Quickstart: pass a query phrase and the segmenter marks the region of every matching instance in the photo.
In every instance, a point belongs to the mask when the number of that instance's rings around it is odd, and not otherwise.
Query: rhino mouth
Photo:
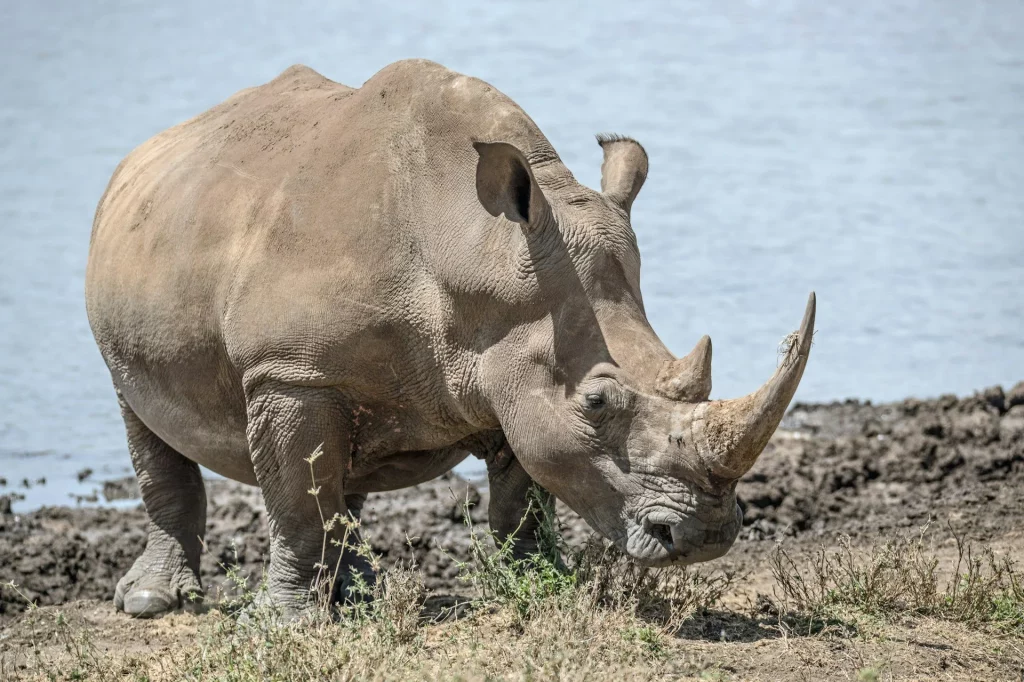
[[[634,559],[646,565],[654,567],[674,565],[686,565],[712,560],[725,554],[733,544],[739,532],[742,522],[742,513],[738,504],[731,498],[728,506],[709,515],[686,513],[671,508],[659,507],[646,510],[630,523],[625,535],[624,550]]]

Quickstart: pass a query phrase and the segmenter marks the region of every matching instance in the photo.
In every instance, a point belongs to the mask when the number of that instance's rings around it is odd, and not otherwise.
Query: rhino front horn
[[[702,403],[695,410],[694,435],[702,456],[712,474],[723,479],[738,479],[751,468],[781,421],[802,377],[812,343],[814,327],[816,298],[811,292],[799,331],[786,339],[788,347],[780,364],[772,377],[756,392],[737,399]]]

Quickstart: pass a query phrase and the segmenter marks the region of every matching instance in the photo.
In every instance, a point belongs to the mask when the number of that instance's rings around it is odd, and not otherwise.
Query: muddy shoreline
[[[1024,529],[1024,385],[1023,381],[1007,391],[995,386],[965,398],[912,399],[879,405],[858,401],[795,405],[753,470],[738,484],[738,495],[745,519],[740,539],[720,565],[742,569],[742,562],[763,555],[779,536],[810,543],[840,532],[868,540],[931,523],[944,529],[947,525],[979,541],[1017,535]],[[144,548],[146,517],[141,508],[47,507],[25,514],[13,514],[0,498],[0,582],[15,581],[26,596],[43,606],[81,599],[109,599],[118,580]],[[487,492],[451,474],[418,487],[370,497],[362,517],[369,538],[385,565],[416,560],[428,588],[449,593],[463,591],[454,561],[468,558],[469,542],[461,511],[463,500],[470,503],[472,522],[486,528]],[[207,592],[215,594],[224,577],[224,566],[236,565],[255,579],[260,575],[268,548],[265,513],[259,490],[229,481],[208,481],[208,527],[202,569]],[[0,591],[0,621],[24,611],[24,601],[10,590]],[[590,530],[574,515],[561,509],[569,539],[585,537]]]

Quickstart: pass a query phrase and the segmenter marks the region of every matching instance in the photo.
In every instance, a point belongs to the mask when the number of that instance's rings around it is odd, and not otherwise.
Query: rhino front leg
[[[116,608],[134,617],[153,617],[189,604],[203,597],[199,574],[199,562],[206,521],[206,498],[204,485],[198,465],[174,450],[146,427],[118,392],[118,396],[126,428],[129,450],[138,481],[143,502],[149,518],[147,542],[143,553],[116,586],[114,601]]]
[[[247,399],[248,421],[247,435],[256,477],[262,490],[268,513],[270,540],[270,563],[267,576],[270,599],[286,618],[296,618],[313,607],[316,598],[311,589],[324,587],[316,582],[331,579],[337,566],[339,580],[331,601],[342,595],[354,570],[365,576],[373,575],[365,560],[349,550],[343,554],[337,543],[345,539],[343,526],[337,522],[325,535],[323,518],[329,520],[337,514],[346,519],[349,510],[343,490],[344,477],[351,455],[348,423],[336,392],[330,389],[299,387],[276,383],[264,383],[252,391]],[[318,448],[323,454],[313,462],[313,475],[307,460]],[[358,544],[358,534],[349,534],[347,544]]]
[[[521,560],[537,554],[540,549],[538,532],[541,528],[542,516],[536,501],[531,509],[531,490],[534,486],[534,482],[517,460],[509,445],[505,443],[497,453],[486,459],[490,493],[488,513],[490,526],[499,542],[503,542],[511,536],[513,540],[512,558]],[[549,493],[538,487],[535,494],[543,504],[550,504],[553,500]]]

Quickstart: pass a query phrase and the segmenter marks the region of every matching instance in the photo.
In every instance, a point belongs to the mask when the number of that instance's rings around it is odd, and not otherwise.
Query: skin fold
[[[534,522],[521,523],[533,482],[561,499],[622,549],[652,566],[712,560],[728,550],[740,526],[734,483],[753,463],[783,415],[804,369],[813,331],[814,299],[775,376],[756,393],[733,401],[709,401],[711,345],[706,336],[686,358],[673,357],[647,322],[640,290],[640,259],[629,211],[648,173],[647,155],[636,140],[599,136],[604,155],[601,192],[579,185],[532,120],[511,100],[487,84],[424,60],[391,64],[355,90],[300,65],[150,139],[120,163],[96,212],[85,279],[89,321],[121,402],[132,460],[151,522],[146,550],[116,588],[115,605],[134,616],[156,615],[185,605],[187,595],[202,595],[197,566],[207,504],[198,465],[263,489],[270,523],[269,597],[286,613],[305,610],[324,539],[320,515],[356,513],[367,493],[407,487],[439,476],[473,452],[489,464],[491,525],[502,538],[514,533],[520,555],[535,549]],[[313,484],[306,458],[319,447],[324,454],[314,464],[318,501],[307,492]],[[355,556],[344,556],[345,569],[368,570]]]

